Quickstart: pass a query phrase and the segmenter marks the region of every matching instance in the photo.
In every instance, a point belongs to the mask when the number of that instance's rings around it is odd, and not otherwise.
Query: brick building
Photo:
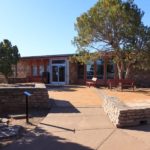
[[[61,85],[68,84],[85,84],[86,81],[91,80],[93,76],[98,78],[98,83],[101,85],[106,85],[108,79],[117,79],[118,77],[116,65],[110,60],[108,56],[98,60],[94,62],[90,61],[86,64],[83,65],[79,63],[73,63],[69,61],[69,58],[74,55],[68,54],[65,55],[56,55],[38,56],[22,57],[19,62],[17,66],[17,71],[16,76],[17,74],[17,79],[21,79],[28,82],[43,82],[43,77],[42,79],[43,72],[48,72],[49,74],[48,79],[48,83],[51,84]],[[136,80],[137,84],[141,85],[150,86],[150,76],[149,72],[144,72],[146,73],[140,71],[136,72],[135,70],[136,74],[131,73],[131,78],[135,78],[133,79]]]

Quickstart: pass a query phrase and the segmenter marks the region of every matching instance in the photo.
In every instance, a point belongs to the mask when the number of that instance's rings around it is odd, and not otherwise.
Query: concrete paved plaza
[[[82,86],[68,86],[66,87],[50,89],[49,94],[52,99],[53,104],[52,108],[49,113],[45,118],[38,126],[35,130],[31,131],[27,131],[27,134],[22,138],[2,149],[4,150],[150,150],[150,126],[148,125],[127,129],[118,129],[114,127],[107,116],[104,112],[102,106],[102,100],[99,95],[99,90],[93,88],[89,88]]]

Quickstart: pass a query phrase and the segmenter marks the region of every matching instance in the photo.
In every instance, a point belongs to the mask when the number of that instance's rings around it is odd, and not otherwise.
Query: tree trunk
[[[125,79],[128,79],[129,78],[130,70],[130,65],[128,65],[127,69],[126,67]]]
[[[118,76],[120,80],[123,79],[124,79],[124,65],[121,61],[121,63],[117,63],[118,72]]]
[[[118,74],[119,79],[122,79],[122,73],[121,68],[119,64],[117,64]]]

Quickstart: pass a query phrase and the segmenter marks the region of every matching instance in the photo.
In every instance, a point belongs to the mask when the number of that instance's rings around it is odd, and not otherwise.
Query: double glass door
[[[55,84],[65,84],[65,65],[61,65],[55,64],[57,65],[52,65],[52,83]]]

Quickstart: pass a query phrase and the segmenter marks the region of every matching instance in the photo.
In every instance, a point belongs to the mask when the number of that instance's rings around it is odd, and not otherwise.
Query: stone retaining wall
[[[118,98],[105,96],[104,98],[104,102],[103,104],[104,110],[107,114],[112,122],[116,127],[125,127],[134,126],[142,124],[149,124],[150,122],[150,107],[130,107],[126,105],[122,102],[117,99]]]
[[[22,111],[23,113],[25,110],[25,100],[24,91],[27,91],[31,93],[32,95],[33,96],[29,97],[29,108],[43,109],[50,108],[48,100],[49,102],[48,92],[44,84],[35,84],[35,86],[29,86],[11,87],[0,87],[0,105],[2,109],[0,110],[4,113],[7,112],[11,112],[13,113]]]
[[[10,77],[9,76],[8,81],[9,84],[20,83],[26,83],[27,82],[27,78],[15,78]]]

